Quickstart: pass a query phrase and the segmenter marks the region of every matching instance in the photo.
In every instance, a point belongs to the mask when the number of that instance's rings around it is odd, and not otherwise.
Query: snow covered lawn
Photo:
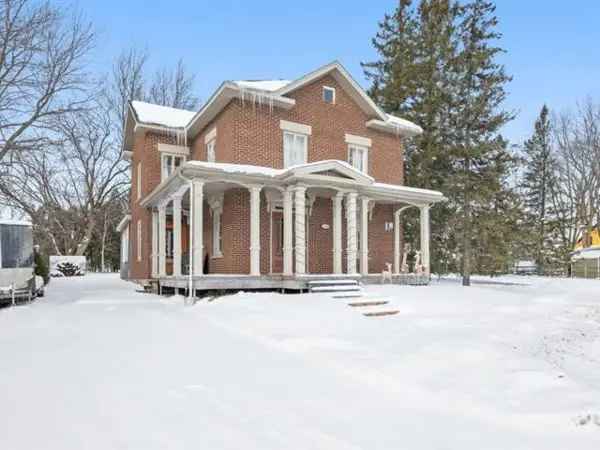
[[[510,278],[529,285],[479,285],[466,290],[450,279],[428,287],[368,286],[366,299],[388,299],[400,315],[372,319],[328,295],[239,294],[185,308],[182,302],[134,292],[134,287],[111,275],[90,275],[81,278],[52,280],[46,297],[30,305],[0,310],[0,449],[146,449],[463,449],[600,449],[600,281]]]

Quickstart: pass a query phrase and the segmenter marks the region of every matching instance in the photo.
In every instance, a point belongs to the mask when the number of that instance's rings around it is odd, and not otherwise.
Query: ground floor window
[[[213,214],[213,257],[223,257],[222,248],[222,228],[221,213],[216,211]]]

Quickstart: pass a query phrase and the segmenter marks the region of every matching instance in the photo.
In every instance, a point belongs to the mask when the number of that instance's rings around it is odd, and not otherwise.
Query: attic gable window
[[[323,89],[323,101],[330,104],[334,104],[335,102],[335,88],[324,86]]]

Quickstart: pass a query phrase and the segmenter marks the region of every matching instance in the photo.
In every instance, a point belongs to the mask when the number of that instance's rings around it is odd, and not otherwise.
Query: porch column
[[[361,237],[360,248],[361,252],[360,259],[360,271],[363,276],[368,275],[368,233],[369,211],[369,198],[365,197],[361,197],[361,226],[360,239]]]
[[[336,274],[342,274],[342,209],[343,193],[338,193],[333,199],[333,272]]]
[[[158,206],[158,269],[158,273],[160,277],[166,277],[166,209],[167,203],[164,203]]]
[[[428,276],[430,273],[430,259],[429,248],[430,234],[429,211],[429,205],[420,207],[420,236],[421,256],[422,264],[424,267],[424,271]]]
[[[293,210],[292,189],[288,187],[283,193],[283,254],[284,258],[283,263],[283,274],[290,277],[293,273]]]
[[[182,272],[182,251],[181,232],[182,210],[181,211],[182,203],[182,194],[179,194],[173,197],[173,213],[172,217],[173,223],[173,276],[181,276]]]
[[[306,230],[305,226],[306,222],[305,202],[306,186],[297,186],[294,188],[295,194],[295,273],[301,275],[306,273],[306,244],[305,240]]]
[[[260,274],[260,193],[263,186],[254,185],[249,187],[250,193],[250,236],[251,240],[250,247],[250,275],[259,276]]]
[[[195,276],[199,276],[203,275],[203,264],[204,260],[203,243],[203,213],[204,195],[203,190],[204,182],[200,180],[193,180],[190,195],[190,215],[192,223],[190,227],[190,244],[192,247],[192,258],[190,262],[191,267],[190,272]]]
[[[159,258],[158,247],[158,242],[159,218],[158,211],[153,208],[152,211],[152,230],[151,241],[152,263],[152,267],[151,271],[153,279],[158,277]]]
[[[401,213],[401,209],[394,212],[394,265],[393,270],[394,274],[399,274],[400,272],[401,257],[400,244],[400,233]]]
[[[346,200],[347,237],[347,274],[356,274],[357,244],[356,208],[357,204],[357,192],[347,193]]]

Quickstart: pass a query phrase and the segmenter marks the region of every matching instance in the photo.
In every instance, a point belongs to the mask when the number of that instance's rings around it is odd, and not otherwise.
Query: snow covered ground
[[[0,449],[383,449],[600,449],[600,282],[588,280],[550,280],[535,278],[509,278],[524,285],[478,284],[466,290],[450,279],[426,287],[368,286],[366,299],[389,299],[400,315],[373,319],[327,295],[239,294],[186,307],[178,300],[133,292],[135,288],[111,275],[90,275],[81,278],[52,280],[46,297],[30,305],[0,310]]]

